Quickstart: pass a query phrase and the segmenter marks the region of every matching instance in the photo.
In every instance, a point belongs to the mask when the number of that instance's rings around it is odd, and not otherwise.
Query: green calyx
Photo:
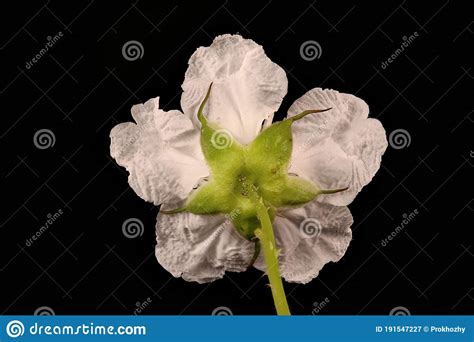
[[[210,96],[212,83],[198,111],[198,118],[201,124],[201,148],[211,172],[209,181],[191,193],[184,207],[162,213],[171,214],[185,211],[199,215],[223,214],[230,220],[237,231],[246,239],[255,243],[255,250],[250,265],[255,261],[261,250],[264,257],[268,279],[277,315],[290,315],[279,268],[279,253],[277,249],[272,223],[278,209],[301,206],[315,199],[319,195],[339,192],[347,189],[322,190],[311,182],[296,176],[289,175],[288,170],[293,146],[291,129],[292,123],[303,118],[307,115],[326,111],[330,109],[318,110],[308,110],[283,121],[274,123],[263,131],[249,145],[243,145],[234,139],[229,131],[208,122],[202,112]]]
[[[204,108],[211,92],[212,83],[198,111],[198,118],[201,124],[201,146],[205,159],[211,171],[210,180],[190,194],[184,208],[163,212],[170,214],[183,211],[201,215],[224,214],[231,220],[236,230],[247,240],[255,241],[257,229],[262,228],[257,208],[257,203],[263,203],[272,222],[276,212],[280,208],[284,208],[301,206],[315,199],[318,195],[339,192],[347,189],[325,190],[321,189],[311,182],[296,176],[288,175],[288,169],[293,146],[291,127],[292,123],[303,118],[307,115],[326,111],[330,109],[316,110],[308,110],[283,121],[274,123],[263,131],[249,145],[243,145],[233,138],[230,132],[208,122],[203,113]]]

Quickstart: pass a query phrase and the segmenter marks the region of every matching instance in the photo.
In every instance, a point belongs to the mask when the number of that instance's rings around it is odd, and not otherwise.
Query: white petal
[[[346,252],[352,237],[352,232],[350,228],[353,222],[352,215],[347,207],[330,205],[325,203],[313,202],[302,208],[294,209],[281,213],[282,217],[277,216],[273,224],[277,246],[280,250],[279,260],[282,277],[289,282],[306,283],[318,276],[319,272],[327,262],[338,262]],[[265,266],[262,254],[255,263],[255,267],[265,271]]]
[[[185,199],[199,179],[208,175],[209,173],[200,148],[199,133],[188,118],[180,112],[175,110],[167,112],[159,109],[159,101],[157,97],[143,104],[132,106],[132,115],[137,124],[129,122],[120,124],[114,127],[110,133],[111,141],[110,153],[120,166],[124,166],[129,173],[129,183],[136,193],[145,200],[158,205],[164,202],[177,202]]]
[[[250,39],[244,39],[240,36],[226,34],[215,38],[211,46],[198,48],[189,60],[189,64],[182,87],[181,105],[184,113],[194,120],[196,126],[200,127],[196,116],[198,108],[204,97],[211,82],[213,82],[212,92],[204,114],[211,121],[230,131],[236,139],[245,144],[251,142],[260,131],[264,120],[267,123],[272,121],[274,112],[278,109],[287,91],[287,80],[285,72],[265,55],[263,48]]]
[[[349,190],[335,194],[319,196],[318,201],[330,203],[336,205],[349,205],[361,189],[371,181],[380,166],[381,158],[387,147],[387,141],[384,128],[379,121],[368,117],[369,110],[367,104],[362,100],[352,95],[326,89],[315,88],[308,92],[294,103],[289,110],[288,117],[293,116],[307,109],[318,109],[333,108],[327,112],[309,115],[293,124],[294,149],[290,171],[311,180],[324,189],[333,189],[349,187]]]
[[[196,215],[189,213],[180,213],[168,215],[159,213],[157,218],[156,231],[156,244],[155,253],[159,263],[175,277],[180,277],[188,281],[195,281],[201,283],[210,282],[223,277],[225,271],[240,272],[244,271],[248,268],[254,252],[254,244],[241,237],[235,230],[231,222],[221,215]]]

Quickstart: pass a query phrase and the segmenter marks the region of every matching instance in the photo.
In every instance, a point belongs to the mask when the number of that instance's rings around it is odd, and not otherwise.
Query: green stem
[[[270,285],[275,307],[278,315],[290,315],[289,307],[287,302],[279,269],[278,256],[278,252],[276,248],[276,244],[271,222],[266,208],[261,198],[256,204],[257,213],[262,227],[263,228],[255,230],[255,234],[260,241],[264,253],[264,257],[267,271],[266,272],[270,282]]]

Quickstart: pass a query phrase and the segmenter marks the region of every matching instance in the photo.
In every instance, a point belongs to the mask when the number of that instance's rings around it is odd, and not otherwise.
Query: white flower
[[[131,109],[135,123],[122,123],[113,128],[111,135],[111,156],[129,171],[129,184],[140,197],[165,209],[181,207],[197,185],[212,176],[203,154],[200,143],[201,124],[196,113],[212,81],[213,89],[205,110],[205,116],[209,122],[217,123],[227,135],[223,137],[214,137],[217,143],[233,145],[222,138],[234,139],[241,144],[250,144],[264,128],[269,126],[287,91],[287,79],[284,71],[266,56],[261,46],[238,35],[217,36],[210,47],[201,47],[191,56],[182,89],[181,105],[183,112],[176,110],[166,112],[160,109],[158,97]],[[347,191],[321,196],[300,208],[279,208],[275,214],[273,225],[279,256],[281,274],[289,282],[305,283],[316,277],[325,263],[338,261],[344,254],[351,240],[352,215],[347,207],[362,188],[369,183],[379,168],[382,156],[387,146],[385,131],[379,121],[368,117],[369,110],[367,104],[357,97],[332,90],[316,88],[307,92],[289,108],[288,118],[309,109],[333,109],[314,115],[309,115],[293,124],[293,151],[288,171],[312,182],[323,189],[337,189],[349,187]],[[156,226],[156,256],[161,265],[174,276],[201,283],[221,279],[226,271],[240,272],[247,269],[254,254],[254,243],[244,238],[236,231],[231,219],[223,215],[197,215],[187,212],[181,212],[170,215],[159,212]],[[253,266],[265,271],[264,259],[259,255]],[[308,233],[305,226],[310,220],[313,225]]]

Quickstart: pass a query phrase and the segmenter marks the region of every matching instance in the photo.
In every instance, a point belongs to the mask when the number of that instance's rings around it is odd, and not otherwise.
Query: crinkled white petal
[[[129,173],[129,184],[140,197],[157,205],[166,202],[179,202],[186,198],[189,193],[201,177],[208,176],[209,172],[200,149],[199,132],[194,127],[189,119],[179,111],[174,110],[167,112],[159,109],[159,98],[154,98],[143,104],[132,106],[132,115],[137,124],[129,122],[120,124],[114,127],[110,133],[111,141],[110,153],[118,164],[126,168]]]
[[[175,277],[181,277],[187,281],[195,281],[199,283],[211,282],[224,276],[225,271],[240,272],[245,271],[250,264],[254,251],[254,244],[246,240],[236,232],[231,222],[222,215],[196,215],[184,212],[170,215],[159,213],[157,218],[156,229],[156,244],[155,252],[158,262]]]
[[[288,116],[290,117],[309,109],[318,109],[333,108],[327,112],[309,115],[293,124],[293,140],[294,144],[292,160],[290,171],[309,179],[323,189],[335,189],[349,187],[347,191],[335,194],[318,196],[318,201],[330,203],[336,205],[349,205],[361,189],[370,182],[379,168],[382,156],[387,147],[387,141],[384,128],[379,121],[368,117],[369,110],[367,104],[362,100],[352,95],[342,93],[328,89],[315,88],[309,91],[295,102],[289,109]]]
[[[302,208],[294,209],[282,212],[275,219],[273,224],[277,246],[280,251],[279,260],[281,275],[287,282],[307,283],[318,276],[319,272],[327,262],[338,262],[346,252],[352,237],[352,232],[350,228],[353,222],[352,216],[348,208],[343,206],[335,206],[326,203],[312,202]],[[262,271],[266,270],[263,255],[259,255],[254,266]]]
[[[223,128],[229,130],[236,139],[242,143],[246,144],[252,141],[260,131],[263,124],[271,123],[274,113],[279,107],[287,91],[287,79],[284,70],[266,56],[262,47],[249,39],[244,39],[240,36],[227,34],[216,37],[210,47],[201,47],[191,56],[182,89],[181,105],[184,113],[194,120],[196,127],[201,127],[196,116],[198,108],[204,97],[211,82],[214,82],[210,98],[205,110],[205,115],[209,121],[219,124]]]

